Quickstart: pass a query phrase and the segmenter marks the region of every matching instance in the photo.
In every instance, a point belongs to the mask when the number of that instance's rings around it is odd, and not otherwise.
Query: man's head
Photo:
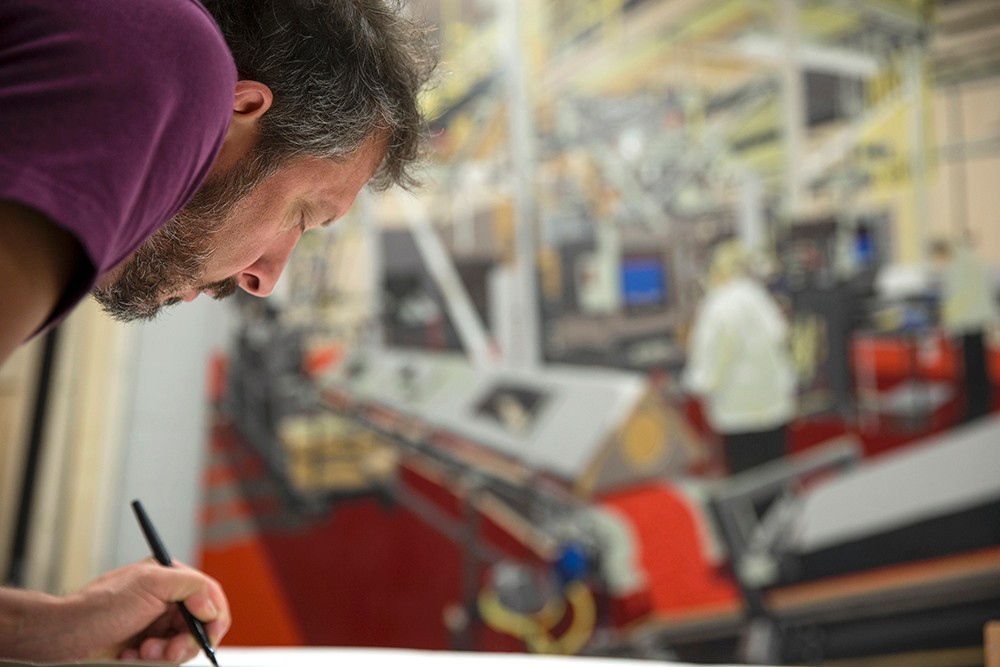
[[[391,0],[207,0],[203,3],[216,19],[233,54],[240,79],[261,82],[273,93],[273,104],[259,124],[260,139],[259,150],[270,160],[281,161],[299,155],[340,159],[356,151],[374,132],[386,135],[386,155],[371,185],[377,188],[414,183],[408,169],[420,152],[424,123],[417,96],[429,77],[433,62],[424,39],[426,33],[403,16],[400,4]]]
[[[343,215],[366,181],[378,190],[397,184],[406,187],[415,184],[410,169],[420,154],[425,124],[416,99],[430,75],[431,65],[422,30],[407,20],[389,0],[207,0],[204,4],[215,17],[234,56],[239,76],[230,131],[207,181],[185,208],[125,262],[100,280],[93,294],[109,313],[121,320],[152,318],[164,304],[193,299],[203,291],[220,298],[240,288],[263,297],[270,292],[302,231],[330,223]]]
[[[713,250],[711,262],[709,269],[708,281],[711,286],[720,286],[748,273],[750,262],[749,254],[742,242],[736,239],[728,239],[718,243]]]
[[[932,264],[940,268],[945,266],[951,261],[953,253],[952,245],[950,241],[944,238],[935,238],[929,245],[929,254]]]

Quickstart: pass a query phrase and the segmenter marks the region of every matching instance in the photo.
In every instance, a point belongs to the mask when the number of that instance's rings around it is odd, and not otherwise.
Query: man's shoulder
[[[36,209],[77,236],[98,274],[116,264],[179,210],[205,178],[223,142],[231,118],[236,69],[220,31],[204,8],[193,0],[0,0],[0,62],[0,126],[8,131],[0,133],[0,196]]]
[[[0,56],[12,60],[17,67],[0,80],[1,84],[11,77],[28,77],[63,97],[78,94],[77,88],[86,85],[94,95],[114,95],[122,92],[138,104],[149,102],[147,97],[185,91],[189,100],[197,103],[205,95],[226,112],[237,73],[232,56],[221,32],[209,12],[196,0],[1,0],[0,5],[0,25],[4,26],[0,40]]]
[[[710,290],[706,295],[704,306],[706,317],[718,326],[731,325],[738,327],[745,325],[744,319],[748,308],[752,310],[759,306],[761,302],[759,293],[754,286],[740,279],[736,279],[717,286]]]
[[[134,83],[162,88],[181,87],[194,102],[194,94],[222,90],[230,97],[236,73],[231,54],[219,29],[206,9],[195,0],[84,0],[102,6],[103,33],[97,35],[101,46],[109,51],[113,71],[146,79]]]
[[[706,305],[710,308],[714,310],[728,311],[736,303],[743,301],[747,294],[745,287],[736,280],[731,280],[723,284],[716,286],[709,291],[706,296]]]

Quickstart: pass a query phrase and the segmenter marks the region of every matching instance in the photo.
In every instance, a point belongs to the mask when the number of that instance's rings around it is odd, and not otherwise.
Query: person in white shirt
[[[784,456],[786,448],[787,425],[796,412],[796,386],[794,368],[788,348],[789,326],[778,305],[762,285],[750,276],[748,254],[738,241],[726,241],[716,246],[709,274],[709,290],[697,313],[692,330],[684,382],[688,390],[703,397],[706,403],[708,424],[722,436],[731,475]]]
[[[992,403],[992,389],[989,376],[984,333],[986,328],[997,319],[997,305],[984,267],[968,244],[960,244],[953,248],[947,240],[937,240],[931,246],[931,257],[941,274],[942,297],[940,318],[942,327],[961,342],[966,409],[962,421],[971,421],[989,413]]]

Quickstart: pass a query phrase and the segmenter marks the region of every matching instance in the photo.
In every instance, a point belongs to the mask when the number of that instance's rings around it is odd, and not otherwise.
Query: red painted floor
[[[444,608],[461,601],[462,553],[457,546],[404,507],[391,505],[374,496],[337,501],[328,512],[312,517],[293,512],[256,452],[222,419],[211,432],[211,464],[205,477],[209,497],[204,510],[205,536],[200,565],[221,582],[229,594],[235,621],[227,642],[234,645],[344,645],[445,649],[453,642],[443,623]],[[609,496],[603,502],[630,518],[643,546],[641,558],[650,582],[647,604],[657,611],[695,609],[736,600],[737,590],[724,570],[711,563],[699,539],[696,513],[683,496],[665,485],[649,485]],[[954,400],[926,420],[921,428],[896,428],[891,423],[876,432],[866,432],[833,416],[796,421],[791,427],[792,451],[800,451],[847,432],[858,436],[871,457],[953,425],[962,406]],[[489,650],[520,650],[519,641],[482,630],[475,638],[474,647]],[[445,512],[457,517],[457,507],[447,493],[415,478],[413,482]],[[704,430],[697,404],[685,408],[690,420]],[[497,545],[516,557],[511,545]]]
[[[261,460],[235,429],[221,422],[212,430],[212,463],[207,472],[210,501],[204,510],[205,536],[200,558],[201,568],[221,582],[230,599],[235,621],[226,641],[232,645],[305,645],[403,647],[443,650],[452,646],[442,614],[448,605],[461,602],[462,553],[458,547],[403,507],[387,505],[377,497],[363,497],[335,502],[330,511],[315,517],[292,512],[277,485],[267,479]],[[483,630],[476,639],[477,647],[495,651],[519,650],[520,642]],[[211,503],[212,497],[227,497],[224,502]],[[250,488],[254,498],[241,497]]]

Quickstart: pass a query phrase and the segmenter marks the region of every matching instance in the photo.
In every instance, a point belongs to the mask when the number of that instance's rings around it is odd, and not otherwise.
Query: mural
[[[235,609],[231,643],[396,646],[798,664],[892,656],[910,665],[923,653],[951,666],[982,663],[982,624],[1000,617],[1000,351],[996,342],[1000,191],[1000,60],[982,31],[1000,22],[992,2],[651,0],[503,3],[426,1],[412,7],[437,27],[441,81],[425,102],[435,118],[426,186],[415,194],[364,200],[338,228],[304,241],[288,269],[286,299],[239,303],[240,332],[218,374],[200,564],[225,585]]]

